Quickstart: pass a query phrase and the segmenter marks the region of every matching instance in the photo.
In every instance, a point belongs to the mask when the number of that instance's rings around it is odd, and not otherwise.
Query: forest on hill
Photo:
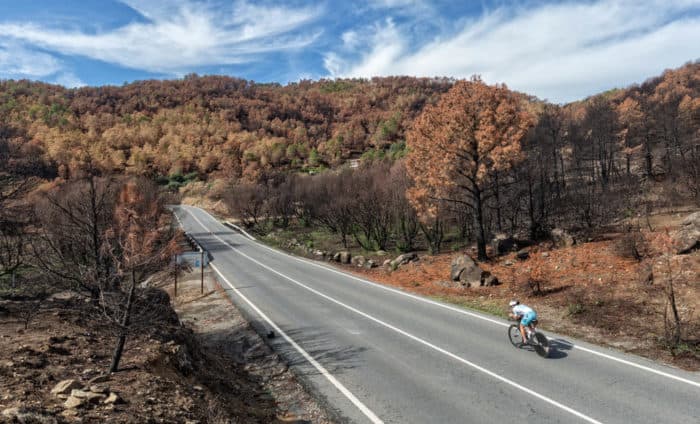
[[[308,81],[287,85],[261,84],[228,77],[190,75],[180,80],[139,82],[127,85],[70,89],[32,81],[0,81],[0,160],[6,173],[63,181],[90,174],[144,176],[175,189],[192,180],[219,182],[219,189],[207,194],[216,198],[249,196],[250,200],[233,212],[246,222],[257,223],[266,214],[285,224],[291,215],[328,223],[329,219],[310,216],[309,209],[299,206],[321,196],[328,202],[341,205],[345,196],[356,202],[364,199],[375,208],[390,201],[410,202],[403,194],[416,182],[416,172],[405,172],[406,139],[420,114],[440,101],[457,80],[401,77]],[[516,141],[518,147],[511,157],[483,161],[486,170],[480,183],[481,224],[475,225],[474,196],[460,199],[454,196],[432,208],[444,222],[425,227],[423,245],[431,245],[445,226],[459,230],[463,239],[486,238],[497,232],[524,233],[535,239],[555,227],[594,228],[633,213],[638,214],[654,207],[698,202],[700,195],[700,63],[691,63],[629,88],[614,90],[566,105],[557,105],[506,90],[518,109],[529,115],[527,132]],[[358,217],[339,233],[343,239],[354,232],[366,248],[404,245],[411,249],[416,243],[399,240],[406,235],[418,237],[421,206],[413,200],[405,217],[387,219],[388,230],[375,222],[361,223]],[[302,177],[328,168],[343,170],[350,159],[358,159],[366,173],[323,173],[314,179]],[[372,210],[370,216],[382,216],[382,211]],[[405,207],[386,206],[394,212]],[[404,229],[406,219],[415,224]]]
[[[453,84],[449,79],[377,78],[370,80],[304,81],[286,86],[255,83],[227,77],[210,76],[206,77],[189,76],[177,81],[145,81],[118,87],[83,88],[75,90],[29,81],[0,81],[0,119],[3,124],[0,140],[19,157],[41,158],[46,169],[66,179],[88,156],[93,164],[106,172],[147,175],[152,177],[196,173],[202,178],[226,178],[256,180],[262,172],[273,169],[292,169],[301,170],[336,166],[371,149],[401,151],[404,131],[426,103],[433,102]]]
[[[37,82],[5,80],[0,83],[0,155],[15,157],[15,163],[31,160],[46,177],[52,174],[65,178],[87,158],[106,172],[154,176],[195,173],[200,177],[256,180],[266,171],[283,169],[310,170],[319,167],[334,167],[359,156],[399,156],[404,153],[405,132],[426,104],[432,104],[454,84],[454,80],[399,77],[365,79],[306,81],[287,85],[261,84],[228,77],[190,75],[181,80],[139,82],[118,87],[113,86],[72,89]],[[605,157],[605,174],[627,172],[627,166],[648,173],[673,171],[673,160],[687,158],[688,143],[696,139],[700,64],[693,63],[651,79],[640,85],[609,92],[567,105],[552,105],[522,94],[522,99],[537,117],[538,124],[531,135],[531,143],[540,146],[555,143],[563,155],[576,162],[584,152],[576,147],[597,143],[605,146],[597,154]],[[626,162],[620,169],[614,162]]]

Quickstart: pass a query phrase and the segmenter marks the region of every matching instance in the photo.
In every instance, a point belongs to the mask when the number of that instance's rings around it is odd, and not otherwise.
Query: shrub
[[[622,257],[640,261],[649,255],[649,244],[646,238],[639,228],[640,227],[632,227],[627,229],[627,232],[616,242],[616,252]]]
[[[584,304],[580,303],[573,303],[568,305],[568,315],[570,316],[574,316],[582,314],[586,309]]]

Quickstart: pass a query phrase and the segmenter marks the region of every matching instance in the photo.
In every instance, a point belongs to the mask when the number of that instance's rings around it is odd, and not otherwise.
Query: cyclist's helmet
[[[514,299],[509,302],[509,306],[512,307],[513,307],[519,304],[520,303],[519,301]]]

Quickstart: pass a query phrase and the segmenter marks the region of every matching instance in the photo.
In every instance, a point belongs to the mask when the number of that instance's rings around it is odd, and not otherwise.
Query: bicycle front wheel
[[[518,325],[513,324],[508,328],[508,333],[509,339],[513,346],[517,347],[521,347],[522,345],[522,337]]]

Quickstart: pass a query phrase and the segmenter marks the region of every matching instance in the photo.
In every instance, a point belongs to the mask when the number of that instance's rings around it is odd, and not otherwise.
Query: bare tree
[[[435,207],[434,212],[427,218],[429,219],[420,220],[420,228],[428,244],[428,247],[431,254],[439,254],[445,235],[445,229],[447,225],[446,214],[443,208],[439,205]]]
[[[354,190],[354,200],[352,208],[353,226],[353,235],[356,241],[366,250],[387,249],[392,230],[392,214],[386,182],[388,175],[388,169],[386,165],[381,164],[363,170],[363,172],[353,174],[354,178],[353,186]]]
[[[263,223],[268,211],[266,201],[268,197],[268,190],[266,185],[262,184],[246,183],[234,185],[228,193],[224,196],[224,200],[232,213],[239,219],[243,225],[249,228],[259,230]]]
[[[32,245],[34,250],[34,262],[44,272],[75,289],[88,291],[93,298],[97,298],[103,286],[110,283],[109,275],[112,267],[110,259],[105,256],[103,248],[105,231],[113,225],[113,213],[117,187],[117,181],[110,177],[99,177],[92,175],[82,179],[67,182],[48,192],[44,199],[38,202],[35,209],[41,227],[38,236]]]
[[[406,192],[413,184],[405,169],[404,162],[398,162],[391,168],[389,177],[387,181],[388,191],[390,198],[390,209],[392,210],[394,218],[394,229],[397,246],[399,250],[407,252],[415,249],[417,240],[420,230],[420,225],[416,211],[410,203],[406,196]]]
[[[105,231],[106,238],[102,250],[111,258],[114,269],[112,275],[118,282],[116,290],[104,290],[100,292],[99,304],[107,321],[113,325],[117,338],[109,371],[117,372],[127,336],[136,327],[148,323],[156,317],[151,308],[158,305],[143,304],[146,308],[140,310],[135,315],[134,306],[150,292],[138,286],[146,277],[163,268],[171,259],[179,247],[176,242],[178,235],[169,221],[170,217],[159,200],[157,190],[151,183],[141,180],[134,180],[124,184],[115,207],[113,225]]]
[[[352,170],[345,170],[338,173],[327,173],[314,177],[307,191],[304,201],[307,209],[313,209],[313,217],[314,221],[331,231],[339,235],[344,248],[348,248],[348,236],[352,233],[353,221],[353,206],[355,189]]]
[[[0,277],[11,275],[13,279],[17,270],[25,264],[26,260],[25,252],[27,243],[27,238],[25,229],[30,222],[30,214],[27,210],[26,204],[20,200],[33,185],[33,179],[15,176],[5,172],[0,164]]]

